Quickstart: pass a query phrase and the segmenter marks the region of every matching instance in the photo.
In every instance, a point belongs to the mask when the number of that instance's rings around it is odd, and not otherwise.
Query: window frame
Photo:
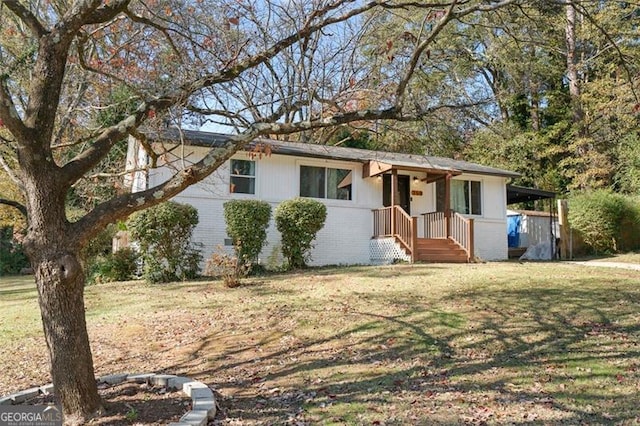
[[[250,159],[238,158],[231,158],[229,161],[229,181],[228,190],[230,195],[235,196],[242,196],[249,197],[256,196],[258,191],[257,181],[258,169],[258,162],[254,160]],[[249,179],[253,179],[253,193],[247,192],[236,192],[231,190],[231,185],[233,185],[233,178]],[[253,175],[249,175],[237,174],[233,173],[233,161],[243,161],[253,163]]]
[[[317,163],[304,161],[304,162],[297,162],[297,196],[310,199],[321,200],[326,203],[355,203],[355,173],[355,169],[352,164],[335,164]],[[302,167],[306,167],[319,168],[324,170],[324,197],[305,196],[301,194],[302,188],[301,182],[302,176]],[[328,169],[339,170],[346,170],[350,172],[352,181],[351,182],[349,194],[349,199],[335,198],[328,198],[327,195],[329,193],[328,186],[329,182],[328,175]]]
[[[458,212],[453,208],[451,199],[449,200],[451,211],[455,211],[460,214],[467,216],[483,217],[484,213],[484,181],[481,179],[475,179],[465,178],[463,179],[452,179],[451,182],[460,182],[468,184],[468,203],[467,207],[470,213]],[[473,183],[477,183],[479,188],[478,191],[479,200],[478,206],[481,212],[473,214],[472,209],[474,205],[473,200]],[[438,204],[438,184],[444,185],[446,184],[444,180],[440,180],[435,183],[434,188],[434,195],[436,211],[440,211]],[[453,191],[450,191],[450,197],[453,197]]]

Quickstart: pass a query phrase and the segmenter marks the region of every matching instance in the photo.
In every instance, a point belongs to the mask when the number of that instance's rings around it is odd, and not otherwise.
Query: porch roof
[[[359,162],[366,165],[376,163],[400,170],[420,171],[429,174],[444,174],[451,173],[455,175],[463,173],[467,173],[507,177],[519,177],[519,173],[464,161],[441,157],[368,150],[335,146],[322,145],[310,143],[288,142],[264,138],[260,138],[249,144],[245,149],[252,149],[259,143],[269,145],[273,154],[290,155],[305,157]],[[224,134],[171,128],[164,131],[162,135],[153,137],[157,140],[172,141],[180,140],[181,134],[185,141],[195,146],[204,146],[211,147],[220,146],[229,141],[231,136]],[[369,174],[372,176],[383,172]]]

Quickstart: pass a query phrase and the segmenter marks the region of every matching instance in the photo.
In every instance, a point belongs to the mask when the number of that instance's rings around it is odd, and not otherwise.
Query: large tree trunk
[[[101,401],[98,394],[85,319],[84,290],[85,278],[80,260],[80,245],[71,223],[67,221],[65,211],[65,187],[56,182],[56,175],[45,165],[32,174],[25,174],[25,183],[29,216],[29,228],[24,245],[35,273],[44,332],[51,363],[51,373],[56,395],[63,407],[66,423],[80,423],[101,409]]]
[[[101,407],[101,401],[98,395],[85,319],[85,308],[83,296],[85,280],[78,254],[57,250],[52,251],[45,249],[33,263],[45,336],[51,361],[51,374],[56,394],[69,421],[80,421],[96,413]]]

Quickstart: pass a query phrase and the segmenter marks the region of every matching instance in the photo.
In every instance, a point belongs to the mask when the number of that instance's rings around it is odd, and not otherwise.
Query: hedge
[[[317,233],[324,225],[327,213],[326,206],[321,202],[309,199],[301,198],[296,198],[281,203],[276,209],[275,218],[276,226],[282,237],[282,252],[288,263],[288,268],[292,269],[305,267],[308,260],[310,260],[310,251],[313,246],[312,242],[315,238]]]

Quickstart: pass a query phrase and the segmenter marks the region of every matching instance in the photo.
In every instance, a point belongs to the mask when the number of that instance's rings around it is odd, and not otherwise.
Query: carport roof
[[[518,186],[511,185],[507,185],[507,205],[511,204],[544,199],[550,199],[556,197],[556,193],[549,191],[531,188],[527,188]]]

